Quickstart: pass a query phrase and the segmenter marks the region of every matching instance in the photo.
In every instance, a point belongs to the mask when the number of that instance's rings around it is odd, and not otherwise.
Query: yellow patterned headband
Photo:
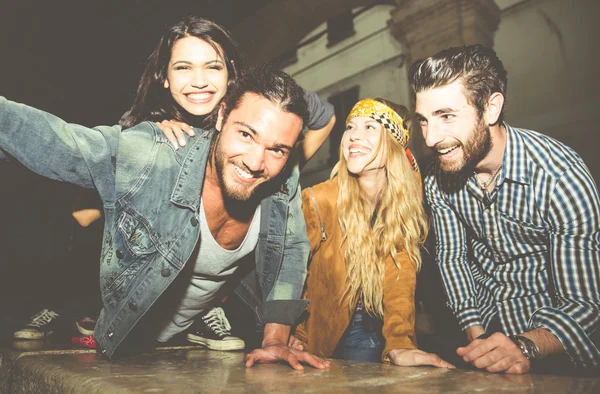
[[[371,118],[383,125],[385,129],[389,130],[392,135],[405,149],[408,159],[414,170],[418,175],[420,182],[420,172],[418,164],[411,151],[407,148],[410,137],[410,133],[403,120],[396,112],[386,105],[378,101],[370,99],[364,99],[355,104],[346,120],[346,125],[352,118],[362,116]]]
[[[364,99],[355,104],[346,120],[347,124],[352,118],[362,116],[371,118],[384,126],[405,149],[408,145],[410,134],[403,120],[396,112],[386,105],[378,101],[370,99]]]

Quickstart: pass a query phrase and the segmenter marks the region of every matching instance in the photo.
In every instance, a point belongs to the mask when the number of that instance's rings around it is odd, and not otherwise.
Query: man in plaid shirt
[[[595,184],[581,158],[572,150],[556,140],[532,131],[514,128],[503,122],[507,80],[506,71],[493,50],[477,45],[448,49],[411,65],[409,78],[416,95],[416,117],[420,123],[426,144],[436,152],[437,159],[430,168],[424,185],[436,235],[436,257],[450,306],[467,337],[469,344],[455,350],[464,361],[489,372],[526,373],[533,367],[545,371],[562,371],[569,368],[599,367],[600,359],[598,341],[593,339],[600,331],[600,204]]]

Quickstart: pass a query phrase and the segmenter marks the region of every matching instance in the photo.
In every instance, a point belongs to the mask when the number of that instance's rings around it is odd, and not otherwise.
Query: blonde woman
[[[363,361],[382,361],[404,366],[425,365],[454,368],[436,355],[417,350],[414,329],[414,298],[416,275],[421,263],[420,248],[427,232],[426,216],[423,209],[420,178],[415,160],[406,148],[409,140],[409,132],[406,122],[408,111],[405,107],[378,98],[359,101],[353,108],[346,121],[346,129],[342,138],[339,161],[332,172],[331,179],[303,191],[303,207],[310,244],[309,270],[305,288],[305,297],[311,300],[308,310],[308,318],[298,326],[290,345],[310,351],[320,356]]]

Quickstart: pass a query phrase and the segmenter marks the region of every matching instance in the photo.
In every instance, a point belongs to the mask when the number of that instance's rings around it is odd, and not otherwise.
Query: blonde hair
[[[340,159],[332,171],[331,179],[337,177],[339,191],[337,203],[338,209],[338,219],[342,235],[341,244],[346,243],[345,259],[347,270],[347,280],[346,294],[352,309],[362,294],[365,310],[375,316],[383,317],[383,281],[385,273],[385,261],[390,255],[398,269],[398,279],[401,268],[396,256],[400,252],[405,251],[418,270],[421,264],[420,248],[427,236],[427,221],[422,202],[422,193],[419,175],[415,172],[408,159],[404,147],[382,126],[382,137],[374,157],[380,149],[387,149],[387,158],[385,165],[387,181],[380,194],[378,207],[375,212],[376,216],[372,225],[371,206],[356,177],[349,172],[342,148],[340,148]],[[407,108],[381,100],[396,111],[404,120],[408,112]]]

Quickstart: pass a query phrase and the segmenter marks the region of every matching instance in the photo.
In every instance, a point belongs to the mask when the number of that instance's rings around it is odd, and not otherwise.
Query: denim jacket
[[[25,105],[11,102],[0,96],[0,148],[40,175],[96,189],[103,200],[105,223],[100,272],[100,286],[104,305],[95,330],[95,337],[104,354],[110,357],[140,319],[174,280],[190,257],[199,239],[199,204],[211,138],[214,131],[195,130],[197,136],[189,140],[186,148],[175,150],[154,122],[144,122],[122,133],[119,126],[102,126],[91,129],[79,125],[69,124],[50,114]],[[309,246],[301,206],[298,170],[296,165],[286,172],[272,194],[262,200],[259,238],[255,253],[255,270],[245,277],[235,292],[256,312],[258,324],[275,323],[293,325],[309,303],[300,299],[305,278]]]

